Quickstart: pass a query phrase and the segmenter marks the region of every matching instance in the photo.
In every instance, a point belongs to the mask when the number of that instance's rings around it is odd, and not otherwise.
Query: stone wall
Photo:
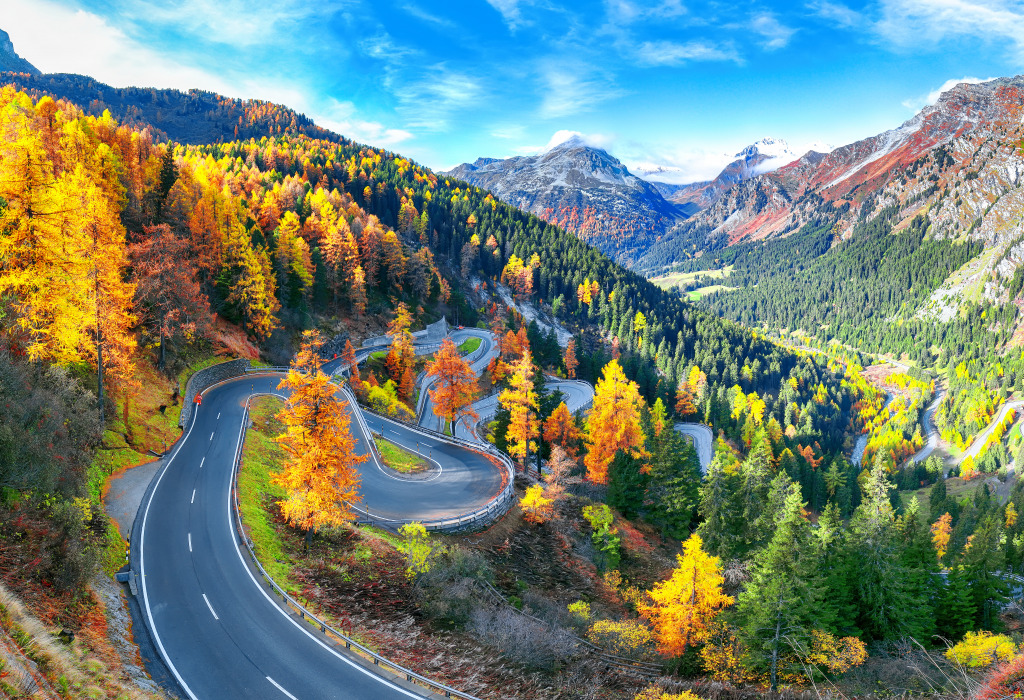
[[[238,359],[214,365],[197,372],[189,379],[183,397],[183,405],[178,427],[184,427],[190,420],[194,405],[193,401],[196,395],[210,386],[226,379],[244,375],[246,370],[250,367],[250,361],[246,359]]]

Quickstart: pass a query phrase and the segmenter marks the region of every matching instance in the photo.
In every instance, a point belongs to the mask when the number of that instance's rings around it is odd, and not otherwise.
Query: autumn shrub
[[[1012,640],[1007,635],[996,635],[986,631],[968,632],[961,641],[946,651],[946,658],[968,668],[980,668],[989,666],[996,662],[1006,662],[1013,658],[1017,650]]]
[[[589,623],[591,616],[591,608],[589,603],[581,600],[568,605],[568,610],[574,618],[580,621]]]
[[[430,568],[416,579],[416,593],[420,611],[428,617],[450,626],[462,626],[469,622],[474,610],[482,605],[481,583],[493,581],[493,573],[486,559],[478,552],[457,547],[446,549],[437,556]]]
[[[617,569],[620,561],[620,540],[617,529],[612,527],[614,517],[608,505],[601,504],[583,507],[583,517],[590,523],[593,530],[592,539],[599,553],[597,564],[602,570],[612,570]]]
[[[578,643],[570,633],[555,627],[549,626],[520,614],[509,608],[504,606],[496,608],[479,608],[473,611],[468,628],[470,632],[514,662],[527,668],[551,670],[571,659],[578,653]]]
[[[1000,700],[1004,698],[1015,698],[1024,697],[1024,655],[1013,658],[1008,662],[1001,664],[986,681],[976,694],[977,700]]]
[[[520,507],[526,520],[535,524],[542,524],[551,518],[553,514],[553,499],[544,497],[544,487],[539,484],[528,487],[524,496],[520,501]]]
[[[700,700],[700,697],[691,691],[684,691],[680,693],[670,693],[658,686],[652,685],[645,689],[634,697],[634,700]]]
[[[432,542],[425,528],[421,523],[413,522],[402,526],[398,531],[404,539],[402,550],[406,554],[407,564],[406,574],[408,578],[413,579],[429,571],[438,550]]]
[[[634,659],[640,659],[650,657],[654,650],[654,640],[650,628],[641,622],[633,620],[598,620],[591,625],[587,633],[587,639],[610,653]]]

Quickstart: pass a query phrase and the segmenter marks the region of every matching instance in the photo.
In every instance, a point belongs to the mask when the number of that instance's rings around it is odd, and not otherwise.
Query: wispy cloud
[[[616,86],[610,78],[595,74],[593,70],[585,66],[575,65],[570,62],[557,61],[549,64],[542,70],[543,87],[539,115],[546,119],[563,117],[587,111],[602,102],[622,96],[626,93]]]
[[[416,5],[410,4],[402,5],[403,10],[412,16],[425,22],[449,29],[455,28],[457,25],[452,21],[446,18],[430,13]]]
[[[849,28],[861,26],[864,22],[864,18],[861,13],[841,3],[823,0],[809,3],[805,6],[816,16],[842,28]]]
[[[387,127],[377,122],[358,118],[357,111],[352,103],[331,99],[323,110],[322,109],[316,119],[317,123],[338,133],[363,143],[391,148],[414,137],[410,132],[402,129]]]
[[[920,110],[924,107],[935,103],[943,93],[962,83],[972,84],[976,84],[990,81],[996,79],[992,77],[982,79],[975,77],[966,77],[955,79],[951,79],[944,82],[942,86],[933,90],[925,95],[907,99],[902,102],[904,106],[916,112]]]
[[[521,26],[528,23],[523,20],[520,6],[520,0],[487,0],[488,4],[500,13],[511,31],[515,31]]]
[[[663,65],[678,65],[691,61],[733,61],[741,64],[742,60],[732,43],[721,45],[702,40],[696,40],[684,43],[664,40],[660,41],[644,41],[636,47],[635,53],[638,60],[642,65],[652,66]]]
[[[618,140],[614,135],[598,133],[591,133],[587,134],[572,130],[557,130],[544,146],[531,145],[519,146],[513,150],[515,155],[534,155],[548,152],[557,146],[574,138],[589,146],[607,150]]]
[[[688,13],[687,9],[680,0],[667,0],[651,5],[639,4],[630,0],[606,0],[605,4],[608,21],[619,25],[626,24],[631,24],[638,21],[652,19],[670,19],[682,16]]]
[[[469,107],[484,98],[485,91],[479,79],[465,72],[451,69],[443,62],[416,72],[411,71],[407,66],[403,71],[393,70],[389,72],[388,87],[397,101],[408,126],[435,131],[442,131],[448,129],[450,116],[457,110]]]
[[[966,37],[989,41],[1003,41],[1009,43],[1017,60],[1024,60],[1024,4],[1016,0],[883,0],[880,19],[875,26],[875,31],[884,39],[900,46],[910,46]]]
[[[781,23],[773,13],[763,12],[753,16],[750,21],[750,28],[763,39],[761,46],[767,50],[776,50],[786,47],[797,30]]]

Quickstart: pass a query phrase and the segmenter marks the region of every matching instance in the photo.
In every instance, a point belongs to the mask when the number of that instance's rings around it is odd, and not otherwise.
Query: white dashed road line
[[[286,690],[279,684],[270,677],[266,676],[267,680],[291,700],[297,700],[297,698]]]
[[[209,609],[215,620],[219,620],[218,616],[215,612],[207,597],[204,592],[203,597]]]

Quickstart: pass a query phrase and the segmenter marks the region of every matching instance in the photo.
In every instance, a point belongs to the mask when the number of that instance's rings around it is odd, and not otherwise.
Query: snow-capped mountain
[[[874,218],[883,208],[896,207],[904,223],[919,214],[928,218],[931,236],[951,237],[969,236],[1001,251],[986,263],[1004,266],[996,277],[1012,276],[1018,260],[1024,265],[1024,224],[1019,213],[1024,209],[1024,156],[1019,145],[1024,137],[1024,75],[975,84],[961,83],[943,93],[938,100],[896,128],[825,153],[811,151],[777,169],[744,180],[725,190],[714,203],[691,218],[654,246],[638,266],[652,271],[686,255],[694,248],[706,250],[733,243],[787,235],[809,222],[836,218],[835,230],[840,237],[849,236],[858,220]],[[994,271],[984,267],[984,275]]]
[[[538,155],[505,159],[481,158],[473,163],[460,165],[445,174],[491,191],[500,199],[571,231],[627,265],[640,254],[660,235],[685,216],[680,209],[665,199],[651,183],[633,175],[622,163],[602,149],[589,146],[577,135]]]

